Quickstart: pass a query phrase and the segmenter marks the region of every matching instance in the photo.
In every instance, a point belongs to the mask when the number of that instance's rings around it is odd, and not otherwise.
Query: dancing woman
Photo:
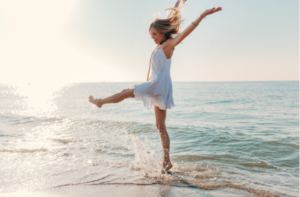
[[[185,39],[199,24],[204,17],[218,11],[223,10],[219,7],[204,11],[199,17],[182,32],[180,34],[180,25],[182,21],[181,16],[181,10],[183,5],[186,0],[178,0],[173,8],[171,7],[166,10],[172,11],[168,18],[164,19],[154,18],[149,27],[149,32],[156,45],[157,45],[151,56],[147,78],[147,82],[135,84],[131,87],[113,95],[102,99],[96,99],[91,96],[89,97],[89,101],[100,108],[105,104],[114,103],[118,103],[127,98],[133,98],[136,100],[141,100],[144,104],[150,110],[153,104],[156,121],[156,126],[159,131],[162,144],[164,157],[163,166],[163,171],[166,171],[172,168],[172,164],[170,160],[169,152],[170,148],[170,139],[166,129],[166,124],[165,124],[167,108],[171,109],[174,106],[172,82],[170,74],[171,59],[175,47]],[[172,35],[178,35],[175,37]],[[151,75],[149,75],[151,69]]]

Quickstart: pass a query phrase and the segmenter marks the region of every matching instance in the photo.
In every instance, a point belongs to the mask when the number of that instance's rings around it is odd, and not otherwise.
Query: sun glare
[[[16,104],[21,106],[23,110],[18,111],[23,114],[37,116],[49,116],[53,115],[56,110],[57,112],[57,106],[54,101],[54,100],[58,95],[58,91],[66,84],[57,84],[37,83],[30,83],[26,84],[20,85],[16,87],[16,94],[20,96],[22,99]]]

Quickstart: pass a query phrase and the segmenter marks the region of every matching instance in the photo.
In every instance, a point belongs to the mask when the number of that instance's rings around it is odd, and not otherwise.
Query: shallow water
[[[168,184],[177,187],[194,187],[203,191],[232,190],[232,194],[260,196],[298,196],[299,189],[299,82],[173,82],[175,108],[168,110],[166,124],[171,140],[171,159],[173,163],[172,174],[160,174],[160,167],[162,163],[162,150],[159,135],[155,125],[153,108],[149,111],[143,106],[142,102],[128,99],[121,103],[105,105],[100,109],[86,101],[90,94],[98,98],[105,97],[130,87],[133,83],[91,83],[69,84],[62,86],[46,86],[42,84],[27,84],[19,87],[0,84],[0,194],[25,190],[37,190],[66,185],[117,183],[146,184]]]

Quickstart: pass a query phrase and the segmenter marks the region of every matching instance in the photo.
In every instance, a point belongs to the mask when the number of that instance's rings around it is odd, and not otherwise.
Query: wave
[[[299,149],[299,145],[293,144],[289,143],[291,144],[285,143],[284,143],[277,141],[270,141],[266,143],[271,144],[272,144],[276,146],[278,145],[281,146],[288,146],[294,148]]]
[[[238,165],[242,165],[246,167],[255,167],[266,168],[273,169],[277,169],[277,168],[271,165],[262,163],[241,163]]]
[[[6,115],[0,114],[0,120],[8,119],[7,125],[26,125],[31,126],[46,125],[50,125],[54,123],[66,123],[70,126],[87,126],[107,128],[111,127],[114,128],[123,128],[127,129],[129,133],[133,134],[153,132],[157,132],[157,129],[154,123],[152,124],[141,123],[135,122],[127,122],[108,120],[98,120],[92,119],[76,118],[72,118],[60,116],[48,117],[25,116],[15,115]]]
[[[216,104],[220,104],[233,103],[241,103],[245,104],[248,103],[252,103],[252,101],[245,99],[235,99],[231,100],[227,100],[213,101],[206,102],[206,104],[212,104],[212,105]]]
[[[53,141],[59,142],[63,144],[68,144],[78,142],[82,142],[82,140],[70,139],[58,139],[46,138]]]
[[[50,123],[62,121],[68,118],[60,117],[56,117],[58,116],[52,117],[43,117],[29,116],[25,116],[9,114],[0,114],[0,119],[2,120],[6,120],[7,124],[12,125],[20,125],[25,124],[23,125],[31,124],[36,125],[34,124],[46,123]]]
[[[0,152],[16,153],[30,153],[41,152],[45,152],[49,150],[42,148],[40,149],[24,149],[14,150],[4,149],[0,150]]]
[[[183,155],[185,156],[181,156],[171,159],[174,161],[191,162],[195,161],[208,160],[220,160],[220,159],[212,157],[201,156],[195,155]]]

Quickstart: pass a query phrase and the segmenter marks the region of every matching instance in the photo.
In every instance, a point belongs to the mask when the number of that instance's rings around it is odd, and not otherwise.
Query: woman
[[[105,104],[112,103],[118,103],[127,98],[134,98],[137,100],[141,100],[148,109],[154,106],[156,121],[156,126],[159,131],[162,144],[164,157],[163,166],[163,171],[166,171],[172,168],[172,164],[169,157],[170,143],[170,139],[166,129],[165,121],[166,119],[166,112],[167,108],[171,109],[174,105],[172,90],[172,83],[170,75],[171,58],[173,54],[174,48],[196,28],[204,17],[215,12],[222,10],[220,7],[204,11],[198,18],[181,33],[180,34],[181,15],[181,11],[183,4],[186,0],[178,0],[174,8],[169,8],[165,10],[171,10],[172,12],[167,19],[163,19],[155,18],[150,25],[149,30],[151,37],[157,45],[151,56],[150,61],[149,69],[146,82],[139,84],[135,84],[130,88],[106,98],[100,99],[95,99],[91,95],[88,100],[100,108]],[[171,36],[177,34],[176,38]],[[149,76],[150,70],[152,71],[150,77]]]

